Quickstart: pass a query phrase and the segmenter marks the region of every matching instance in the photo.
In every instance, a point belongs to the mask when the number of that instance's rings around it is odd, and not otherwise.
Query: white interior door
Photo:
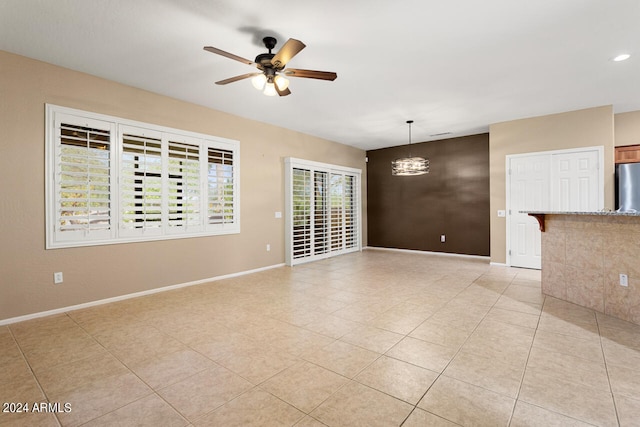
[[[596,211],[601,209],[598,190],[599,186],[599,154],[596,150],[572,153],[562,153],[552,155],[552,203],[553,210],[581,212],[588,211]]]
[[[550,177],[550,155],[532,155],[523,157],[515,157],[510,160],[510,206],[509,210],[510,216],[510,264],[513,266],[539,269],[541,265],[541,237],[536,219],[519,211],[550,210],[550,195],[549,191]]]
[[[508,157],[508,209],[509,215],[508,232],[508,262],[510,266],[541,269],[541,236],[537,221],[526,214],[521,214],[520,211],[570,211],[574,212],[597,211],[604,207],[604,184],[601,164],[603,160],[603,148],[596,147],[582,150],[557,151],[514,156]]]

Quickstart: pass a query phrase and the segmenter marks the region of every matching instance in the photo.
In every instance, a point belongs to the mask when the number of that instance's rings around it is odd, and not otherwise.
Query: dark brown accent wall
[[[414,144],[389,148],[367,151],[368,246],[442,252],[486,256],[490,256],[489,133]],[[410,155],[426,157],[430,162],[430,173],[418,176],[391,176],[391,161],[399,157],[406,157],[410,150]],[[443,233],[447,240],[441,244],[440,237]]]

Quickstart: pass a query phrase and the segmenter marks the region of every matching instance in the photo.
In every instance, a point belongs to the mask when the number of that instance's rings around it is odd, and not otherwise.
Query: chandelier
[[[392,175],[397,176],[406,176],[421,175],[429,173],[429,160],[422,157],[412,157],[409,150],[409,156],[407,157],[395,159],[391,162],[392,168]],[[411,126],[414,120],[409,120],[406,122],[409,126],[409,147],[411,144]]]

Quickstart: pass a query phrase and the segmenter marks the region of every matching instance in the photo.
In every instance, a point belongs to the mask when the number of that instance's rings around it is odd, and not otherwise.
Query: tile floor
[[[122,425],[177,426],[456,426],[640,426],[640,327],[541,294],[539,271],[490,266],[486,261],[468,258],[371,250],[290,268],[284,267],[253,274],[0,327],[0,400],[8,410],[6,403],[51,403],[52,412],[0,413],[0,425],[50,426],[103,426]]]

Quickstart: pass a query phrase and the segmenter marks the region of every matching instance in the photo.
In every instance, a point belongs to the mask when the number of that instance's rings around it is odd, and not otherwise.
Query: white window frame
[[[361,190],[361,170],[347,167],[294,158],[285,158],[285,197],[286,215],[285,219],[286,263],[290,266],[362,250],[362,213]],[[324,189],[326,198],[323,212],[317,212],[315,195],[311,194],[308,215],[310,233],[307,240],[310,246],[306,255],[296,254],[296,244],[294,240],[298,237],[294,229],[295,214],[294,207],[294,169],[309,171],[311,184],[315,189],[316,173],[325,173]],[[347,213],[345,196],[346,192],[342,191],[342,198],[338,205],[332,203],[332,176],[342,177],[343,184],[347,176],[353,179],[352,186],[353,190],[352,197],[351,218]],[[321,215],[327,226],[320,230],[322,237],[321,247],[317,247],[316,233],[317,229],[315,225],[316,215]],[[332,207],[339,207],[339,218],[332,217]],[[331,237],[339,236],[337,241]]]
[[[231,234],[240,233],[240,143],[234,140],[161,126],[49,104],[46,104],[45,172],[46,210],[46,249],[101,245]],[[105,229],[94,230],[90,226],[83,230],[61,230],[61,154],[62,146],[59,128],[60,123],[109,131],[109,226]],[[154,137],[161,141],[161,219],[159,227],[124,227],[123,194],[125,174],[123,168],[123,134],[133,132],[138,136]],[[171,190],[169,165],[170,161],[169,143],[189,144],[190,148],[196,148],[199,161],[198,184],[190,184],[193,199],[198,201],[191,203],[198,219],[182,225],[169,221],[170,194],[175,196],[176,190]],[[216,215],[216,222],[210,219],[210,203],[216,199],[215,207],[222,210],[222,215]],[[210,176],[210,165],[216,165],[214,174]],[[210,188],[218,190],[213,198]],[[210,160],[211,153],[217,156],[215,161]],[[192,175],[197,175],[194,169]]]

